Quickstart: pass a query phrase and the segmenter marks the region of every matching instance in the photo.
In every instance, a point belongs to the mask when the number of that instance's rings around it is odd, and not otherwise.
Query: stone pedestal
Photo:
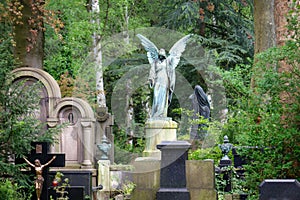
[[[191,200],[216,200],[217,198],[217,193],[215,189],[215,174],[214,161],[212,160],[206,159],[208,160],[190,160],[186,161],[186,169],[187,183],[187,187],[190,193]]]
[[[184,200],[190,200],[190,194],[186,187],[186,167],[185,163],[188,158],[188,150],[191,146],[189,142],[183,141],[164,141],[156,146],[162,152],[160,179],[160,188],[157,193],[156,199],[159,200],[173,199]]]
[[[103,186],[102,190],[98,191],[98,195],[97,193],[98,199],[104,199],[102,200],[109,199],[110,191],[110,161],[108,160],[99,160],[98,163],[98,184]]]
[[[163,141],[176,141],[177,137],[176,132],[178,125],[177,123],[171,120],[171,118],[167,118],[165,119],[150,119],[146,122],[145,126],[146,144],[145,151],[144,149],[143,156],[146,157],[155,157],[160,159],[161,157],[161,152],[155,147]]]
[[[157,192],[159,188],[160,172],[160,161],[158,158],[150,157],[140,157],[135,160],[133,167],[134,165],[133,181],[136,185],[136,187],[133,192],[132,196],[132,200],[155,200],[156,198],[156,192]]]

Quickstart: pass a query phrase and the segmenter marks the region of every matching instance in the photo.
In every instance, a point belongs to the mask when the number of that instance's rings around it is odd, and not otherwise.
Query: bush
[[[0,200],[17,200],[15,199],[21,200],[30,199],[31,197],[29,196],[25,197],[25,195],[19,191],[17,190],[21,189],[15,184],[13,184],[10,180],[6,180],[4,181],[0,181]]]

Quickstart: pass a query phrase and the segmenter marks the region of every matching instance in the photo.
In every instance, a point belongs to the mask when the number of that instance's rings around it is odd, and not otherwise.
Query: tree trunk
[[[261,53],[269,48],[274,47],[278,45],[283,45],[286,39],[287,33],[286,24],[287,26],[286,15],[289,9],[288,4],[289,0],[254,0],[254,24],[255,40],[255,44],[254,48],[255,50],[255,54]],[[256,71],[253,76],[251,80],[251,86],[255,89],[255,79],[264,73],[260,71]],[[284,69],[288,68],[284,62],[282,62],[278,70],[281,71]]]
[[[16,44],[14,51],[15,58],[20,62],[20,67],[30,67],[43,69],[44,45],[43,18],[42,13],[39,8],[41,8],[42,4],[40,0],[23,0],[25,1],[20,1],[23,6],[22,13],[22,17],[20,20],[21,23],[14,23],[14,40]]]
[[[289,0],[254,0],[254,18],[255,40],[255,54],[259,53],[271,47],[284,44],[287,36],[287,30],[286,26],[287,24],[286,15],[289,10]]]
[[[98,0],[91,0],[91,11],[93,14],[93,22],[91,23],[95,23],[95,31],[93,34],[93,50],[96,73],[96,81],[97,101],[98,107],[106,107],[106,99],[104,91],[103,72],[102,57],[102,53],[100,39],[99,31],[100,25],[99,15],[100,9]]]
[[[287,21],[286,16],[289,11],[289,0],[254,0],[254,17],[255,39],[255,54],[259,53],[271,47],[284,45],[288,37],[287,25]],[[289,91],[285,91],[280,94],[281,103],[282,103],[284,108],[286,104],[292,104],[294,100],[290,98]],[[291,71],[291,67],[282,59],[278,68],[273,72],[287,72]],[[252,81],[252,87],[255,87],[255,78],[262,76],[263,72],[257,70],[254,74]]]
[[[255,54],[262,52],[267,49],[276,45],[276,31],[275,27],[274,10],[274,1],[276,0],[254,0],[254,21],[255,43]]]

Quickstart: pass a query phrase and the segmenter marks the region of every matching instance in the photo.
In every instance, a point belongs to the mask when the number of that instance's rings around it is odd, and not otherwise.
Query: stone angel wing
[[[157,47],[148,39],[140,34],[137,34],[137,36],[141,41],[141,43],[144,47],[147,52],[148,62],[149,60],[150,65],[154,64],[155,60],[159,59],[158,58],[158,52],[159,52]]]
[[[171,65],[172,69],[175,69],[178,64],[180,60],[180,58],[182,54],[185,49],[186,45],[188,41],[192,35],[190,34],[185,36],[175,43],[171,49],[170,49],[169,53],[170,55],[168,57],[169,65]]]

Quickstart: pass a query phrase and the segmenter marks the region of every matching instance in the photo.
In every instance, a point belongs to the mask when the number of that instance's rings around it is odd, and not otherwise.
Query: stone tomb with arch
[[[75,167],[89,169],[93,168],[94,149],[95,133],[95,120],[93,111],[88,103],[80,99],[71,97],[67,97],[59,100],[52,113],[53,115],[48,118],[47,122],[49,127],[53,127],[59,124],[66,124],[63,130],[58,139],[59,143],[54,145],[50,151],[57,152],[64,152],[66,155],[66,165],[70,167],[77,168]]]
[[[37,112],[38,118],[43,122],[47,124],[47,128],[51,128],[65,123],[61,133],[57,136],[58,142],[50,147],[50,153],[64,153],[66,160],[65,159],[66,166],[62,169],[50,169],[50,171],[71,171],[76,173],[76,169],[80,173],[83,171],[89,171],[92,175],[92,184],[96,186],[96,160],[94,160],[97,150],[97,146],[101,141],[96,140],[100,140],[101,136],[96,136],[96,120],[95,115],[90,105],[85,101],[79,98],[69,97],[62,98],[60,89],[53,77],[43,70],[35,68],[23,67],[25,68],[18,68],[13,71],[14,81],[25,81],[30,84],[36,82],[40,82],[42,86],[41,91],[40,109]]]
[[[53,153],[66,153],[66,166],[69,166],[73,168],[78,168],[93,169],[94,160],[93,159],[95,152],[95,118],[94,113],[90,105],[85,101],[79,98],[69,97],[61,98],[61,94],[59,86],[52,76],[40,69],[25,67],[27,68],[19,68],[13,71],[14,77],[14,81],[20,81],[25,80],[31,82],[39,82],[42,84],[39,117],[40,121],[47,123],[48,127],[51,128],[64,123],[66,124],[62,131],[58,136],[58,143],[51,147],[50,151]]]

